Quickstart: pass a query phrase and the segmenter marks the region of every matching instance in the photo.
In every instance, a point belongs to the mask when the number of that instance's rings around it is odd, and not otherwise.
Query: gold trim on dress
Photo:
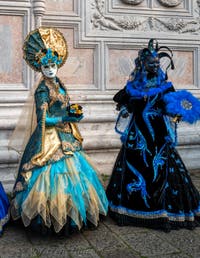
[[[36,165],[42,166],[43,165],[52,157],[61,145],[61,143],[56,131],[55,127],[49,127],[45,129],[44,140],[44,146],[43,151],[39,157],[32,159],[32,163],[33,163]]]
[[[45,128],[45,121],[47,109],[47,105],[43,105],[42,127],[42,142],[41,151],[34,156],[31,160],[31,162],[33,165],[40,166],[44,165],[52,156],[59,147],[60,147],[61,143],[56,131],[55,127],[51,127]]]
[[[70,124],[72,131],[73,136],[81,143],[83,142],[83,137],[82,137],[80,132],[76,123],[70,123]]]
[[[44,151],[45,134],[45,123],[46,115],[47,107],[48,106],[44,105],[42,118],[42,137],[41,150],[40,152],[33,156],[31,160],[32,164],[37,165],[38,165],[37,163],[37,159],[42,156],[42,155]]]
[[[64,152],[68,152],[69,151],[65,149],[70,149],[72,151],[76,151],[76,148],[79,147],[81,146],[79,145],[81,145],[79,141],[76,140],[75,142],[71,143],[67,141],[63,141],[61,142],[62,146]]]
[[[64,154],[61,148],[62,147],[59,147],[57,151],[54,153],[50,159],[50,163],[51,161],[55,161],[54,162],[59,160],[65,156],[65,152]]]
[[[65,91],[65,95],[64,95],[61,93],[59,93],[59,87],[60,89],[59,82],[56,82],[52,79],[47,78],[43,76],[45,83],[46,87],[47,86],[49,90],[50,103],[49,106],[52,106],[56,101],[60,101],[62,104],[62,108],[64,108],[68,106],[69,101],[69,97],[67,93],[67,91],[65,87],[62,86],[64,85],[60,82],[61,85],[64,89]]]
[[[21,174],[26,182],[28,182],[30,179],[32,175],[32,171],[28,171],[24,173],[23,171]]]
[[[69,123],[65,122],[66,123],[61,123],[57,125],[56,126],[56,130],[61,132],[68,133],[72,133],[72,131]]]

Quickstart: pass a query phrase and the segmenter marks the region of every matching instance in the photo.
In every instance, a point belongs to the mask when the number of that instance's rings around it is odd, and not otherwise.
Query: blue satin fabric
[[[8,212],[9,206],[9,201],[5,192],[1,183],[0,181],[0,234],[2,234],[3,228],[4,225],[8,222],[9,216]]]

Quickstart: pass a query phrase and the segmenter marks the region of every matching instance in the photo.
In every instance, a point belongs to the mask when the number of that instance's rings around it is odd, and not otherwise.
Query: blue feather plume
[[[189,92],[185,90],[179,90],[181,91],[171,92],[169,93],[164,96],[164,101],[166,105],[166,110],[169,115],[173,116],[180,115],[182,118],[182,120],[191,124],[192,124],[200,120],[200,101],[194,96]]]

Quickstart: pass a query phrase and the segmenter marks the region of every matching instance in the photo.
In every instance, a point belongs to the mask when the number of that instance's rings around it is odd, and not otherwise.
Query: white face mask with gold
[[[42,65],[41,68],[42,72],[45,77],[50,78],[54,78],[56,76],[58,68],[56,63],[48,63],[50,64]]]

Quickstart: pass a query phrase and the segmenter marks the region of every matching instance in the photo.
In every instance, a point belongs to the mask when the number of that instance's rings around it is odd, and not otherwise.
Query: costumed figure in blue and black
[[[0,237],[3,233],[3,229],[5,225],[6,225],[9,220],[9,208],[10,204],[7,196],[3,187],[2,183],[0,181]]]
[[[116,221],[118,225],[132,225],[163,229],[167,231],[173,228],[185,227],[191,229],[199,225],[200,219],[200,196],[198,191],[193,184],[186,168],[176,149],[176,128],[178,121],[182,120],[186,122],[193,123],[200,119],[200,101],[190,93],[184,90],[176,91],[171,82],[167,80],[167,70],[170,66],[174,70],[173,56],[172,51],[167,47],[159,46],[155,39],[149,40],[148,47],[139,51],[138,56],[135,61],[135,68],[126,84],[125,88],[119,91],[114,97],[114,101],[117,102],[117,108],[120,112],[116,124],[116,131],[121,134],[122,146],[115,163],[112,175],[107,188],[107,195],[109,203],[109,214]],[[169,60],[169,65],[164,72],[160,65],[160,60],[164,57]]]
[[[96,171],[89,158],[82,149],[82,138],[80,134],[76,123],[83,119],[82,107],[77,104],[70,104],[69,98],[67,90],[61,81],[56,75],[58,69],[64,64],[68,54],[67,45],[62,33],[55,28],[40,27],[29,34],[25,40],[23,49],[24,51],[24,58],[29,66],[43,75],[41,79],[35,88],[34,93],[35,112],[29,111],[22,113],[22,121],[31,121],[31,128],[26,128],[26,132],[30,131],[31,135],[24,149],[20,150],[19,145],[20,137],[14,137],[10,145],[23,152],[13,192],[14,196],[11,206],[11,215],[14,220],[21,219],[25,227],[38,231],[44,234],[51,232],[63,234],[67,236],[75,230],[79,230],[85,227],[97,227],[100,215],[105,216],[107,213],[108,203],[104,189],[99,179]],[[27,102],[27,107],[33,106],[31,101]],[[34,116],[36,116],[36,121],[35,126],[33,126]],[[25,114],[29,114],[26,120]],[[20,131],[22,127],[18,126]],[[25,123],[27,127],[29,123]]]

